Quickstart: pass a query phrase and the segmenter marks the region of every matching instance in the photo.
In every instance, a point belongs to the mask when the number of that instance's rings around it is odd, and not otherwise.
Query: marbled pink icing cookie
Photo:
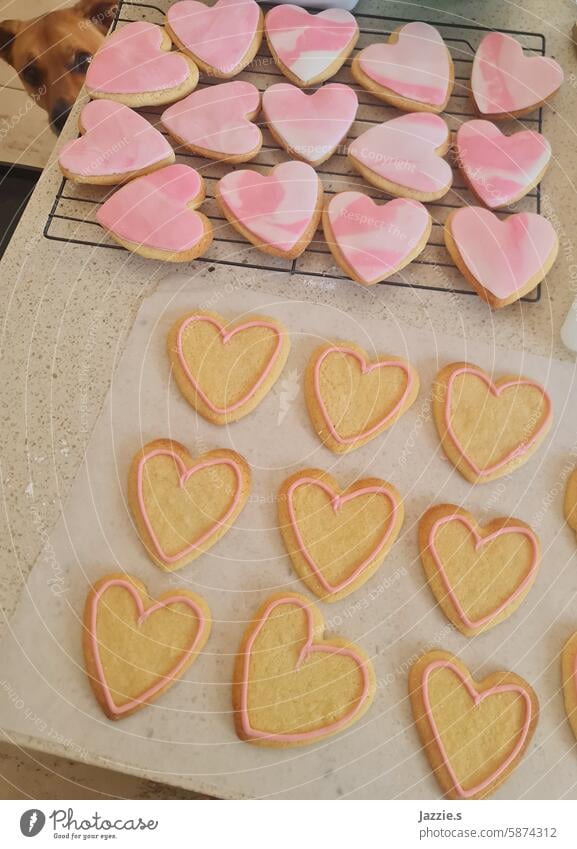
[[[134,22],[126,25],[107,38],[90,63],[86,77],[86,88],[91,98],[109,98],[133,106],[155,105],[172,102],[193,90],[198,81],[198,70],[189,58],[171,50],[171,41],[161,27],[145,22]]]
[[[174,151],[164,136],[144,118],[125,105],[110,100],[98,100],[88,103],[83,109],[80,116],[80,127],[83,135],[65,144],[59,153],[59,165],[64,174],[74,182],[107,185],[122,183],[145,172],[155,170],[174,161]]]
[[[263,252],[282,257],[293,258],[301,254],[312,239],[320,218],[322,202],[322,187],[315,171],[310,165],[294,160],[277,165],[267,176],[252,170],[236,170],[225,175],[218,183],[216,196],[228,220],[242,235]]]
[[[359,30],[355,19],[348,11],[340,9],[329,9],[316,14],[311,14],[304,9],[293,5],[283,5],[272,8],[267,14],[265,20],[265,32],[268,44],[275,62],[288,79],[296,85],[304,87],[326,80],[335,74],[343,64],[358,40]]]
[[[167,14],[167,28],[172,38],[179,47],[193,58],[202,70],[211,75],[223,78],[229,78],[236,75],[254,58],[262,39],[263,17],[259,7],[255,0],[219,0],[212,6],[193,0],[183,0],[169,7]]]
[[[473,120],[462,124],[456,135],[456,159],[474,193],[488,207],[494,209],[514,203],[528,193],[540,180],[550,161],[552,147],[544,136],[535,131],[524,130],[507,137],[491,122],[484,120]]]
[[[451,56],[439,32],[430,23],[414,22],[405,25],[390,35],[389,43],[374,43],[363,49],[353,60],[352,71],[355,79],[377,97],[405,111],[424,111],[441,112],[446,106],[454,84],[454,72]]]
[[[471,90],[476,107],[481,115],[496,118],[506,118],[512,115],[521,115],[531,111],[555,93],[563,82],[564,74],[559,64],[549,57],[533,56],[525,56],[521,45],[516,39],[509,35],[497,32],[490,32],[481,41],[474,58],[471,81]]]
[[[163,114],[161,120],[170,135],[182,145],[208,158],[233,162],[247,161],[257,155],[262,145],[262,135],[260,130],[250,119],[256,117],[260,107],[260,95],[258,89],[250,83],[242,81],[232,81],[198,90],[169,108]]]
[[[291,154],[314,165],[320,164],[329,158],[346,135],[355,119],[358,106],[357,96],[353,89],[346,85],[330,83],[309,94],[288,83],[279,83],[268,88],[263,94],[263,111],[270,130],[275,139]]]
[[[212,227],[206,216],[194,210],[204,200],[204,187],[202,179],[198,172],[186,165],[175,164],[133,180],[111,195],[97,211],[97,221],[119,243],[130,250],[146,257],[174,261],[185,261],[195,258],[205,252],[212,240]]]
[[[343,192],[333,196],[323,212],[323,226],[327,243],[338,263],[351,278],[364,285],[372,285],[389,277],[410,263],[424,248],[431,229],[431,218],[424,205],[415,200],[400,198],[378,205],[366,195],[359,192]]]
[[[445,243],[458,268],[485,301],[495,308],[500,308],[517,300],[537,286],[552,266],[558,252],[558,240],[555,230],[547,219],[535,213],[517,213],[501,221],[492,211],[479,207],[464,207],[450,213],[445,226]]]
[[[450,134],[446,122],[438,115],[425,112],[415,112],[395,118],[382,124],[372,127],[353,141],[348,150],[350,161],[368,182],[396,196],[404,196],[423,201],[431,201],[442,197],[450,188],[452,181],[452,171],[450,165],[441,157],[447,152],[450,142]]]

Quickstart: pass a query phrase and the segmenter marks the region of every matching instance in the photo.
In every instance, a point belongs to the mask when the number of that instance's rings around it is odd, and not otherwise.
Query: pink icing
[[[89,611],[89,634],[93,657],[100,686],[109,712],[117,716],[121,716],[150,699],[178,675],[196,649],[205,631],[206,621],[204,611],[191,597],[178,594],[164,598],[145,609],[142,599],[137,589],[130,581],[116,578],[105,581],[92,596]],[[197,615],[198,627],[193,642],[172,669],[156,683],[143,692],[140,696],[121,705],[117,705],[114,701],[107,682],[100,655],[99,643],[97,637],[97,628],[98,606],[102,597],[107,590],[115,586],[123,587],[131,596],[138,611],[138,627],[151,615],[160,609],[179,603],[187,605]]]
[[[489,475],[505,466],[512,460],[525,454],[540,437],[550,422],[552,414],[552,402],[546,391],[536,382],[529,379],[521,378],[508,381],[498,386],[481,370],[471,366],[463,366],[452,372],[447,383],[445,403],[445,422],[448,434],[464,460],[479,477]],[[480,379],[495,397],[499,397],[502,393],[513,387],[529,386],[535,388],[541,393],[546,405],[547,412],[540,424],[534,431],[532,436],[507,453],[500,461],[481,469],[468,454],[458,437],[451,422],[451,406],[453,385],[456,378],[463,374],[471,374]]]
[[[161,134],[145,119],[125,105],[107,100],[97,100],[89,103],[83,108],[80,119],[84,135],[65,144],[60,152],[59,161],[62,168],[74,174],[86,177],[95,177],[126,174],[155,166],[173,155],[172,147]]]
[[[196,203],[202,192],[202,177],[193,169],[185,165],[175,164],[138,178],[130,182],[111,195],[97,211],[97,220],[106,229],[128,242],[170,252],[182,252],[195,246],[205,235],[203,220],[189,205]]]
[[[177,338],[177,354],[181,365],[195,391],[206,405],[215,413],[224,415],[241,407],[258,391],[270,373],[282,348],[282,335],[277,325],[271,322],[260,320],[248,321],[227,331],[225,327],[213,317],[202,315],[197,316],[189,316],[180,326]],[[245,395],[227,407],[221,407],[213,403],[202,389],[191,372],[183,351],[183,339],[185,331],[193,322],[206,322],[217,328],[225,345],[237,334],[254,327],[261,327],[271,329],[276,336],[277,342],[274,351],[269,361],[257,380]]]
[[[242,675],[240,717],[244,734],[250,738],[257,738],[294,743],[306,740],[310,742],[338,730],[349,723],[361,709],[369,695],[370,683],[365,660],[352,649],[328,644],[314,644],[314,621],[308,605],[301,598],[289,597],[272,600],[264,611],[259,623],[248,639],[243,655],[243,671]],[[324,653],[351,658],[357,665],[362,677],[363,687],[357,704],[339,719],[321,727],[308,731],[289,733],[272,733],[262,731],[251,726],[249,717],[248,698],[251,653],[254,643],[272,612],[283,603],[301,608],[305,614],[307,621],[308,636],[299,654],[296,668],[297,672],[311,653]]]
[[[178,454],[168,449],[154,449],[140,458],[137,470],[137,496],[140,513],[145,525],[158,558],[168,564],[174,563],[203,545],[220,527],[225,526],[238,507],[242,485],[242,474],[239,464],[232,459],[224,457],[201,461],[188,468]],[[164,456],[172,458],[180,471],[179,485],[182,490],[191,476],[202,469],[220,466],[226,466],[234,470],[236,481],[236,490],[230,506],[223,517],[219,519],[196,540],[175,554],[170,555],[164,551],[160,543],[148,516],[143,493],[143,484],[144,468],[147,461],[158,456]]]
[[[208,87],[194,92],[186,98],[171,106],[163,114],[161,120],[166,129],[185,143],[196,147],[223,154],[240,155],[249,153],[261,145],[262,139],[260,129],[245,116],[258,112],[260,104],[260,95],[255,86],[245,81],[233,81]]]
[[[462,798],[469,798],[484,790],[512,764],[523,749],[528,735],[532,716],[532,703],[528,692],[521,685],[509,684],[497,685],[479,693],[456,665],[448,661],[442,660],[437,660],[428,665],[423,672],[422,687],[423,701],[426,713],[437,747],[452,781],[455,792]],[[493,772],[480,782],[472,787],[465,789],[459,781],[450,761],[446,750],[439,733],[434,717],[429,694],[429,678],[433,671],[440,668],[450,669],[459,678],[476,706],[491,696],[510,692],[518,693],[523,699],[525,703],[525,716],[523,726],[519,738],[514,747],[504,760]]]
[[[183,0],[168,7],[167,18],[169,26],[184,48],[206,65],[225,75],[232,75],[248,53],[257,35],[257,30],[260,18],[260,10],[255,0],[219,0],[212,6],[192,0]]]
[[[163,31],[160,27],[146,22],[136,22],[127,24],[107,38],[90,63],[86,78],[87,89],[103,93],[137,94],[162,91],[178,87],[187,81],[191,72],[187,60],[180,54],[162,49]]]
[[[219,182],[218,188],[221,199],[231,214],[248,230],[264,243],[283,251],[290,251],[306,232],[313,220],[318,202],[319,182],[316,172],[310,165],[300,162],[290,161],[279,164],[266,176],[251,170],[238,170],[227,173]]]
[[[401,97],[423,103],[439,106],[445,103],[450,89],[452,77],[452,63],[445,44],[439,32],[431,25],[420,22],[405,24],[398,32],[398,40],[394,43],[378,43],[372,44],[362,50],[358,58],[361,70],[378,85],[391,90]]]
[[[412,254],[426,235],[430,219],[426,207],[419,202],[411,199],[398,198],[378,206],[371,198],[361,192],[343,192],[333,196],[328,205],[327,212],[334,241],[350,267],[361,280],[370,284],[389,276]]]
[[[446,145],[449,137],[449,130],[445,121],[439,115],[423,112],[417,112],[404,115],[369,129],[355,140],[349,147],[349,155],[354,159],[380,177],[406,188],[426,193],[437,193],[450,186],[452,179],[451,167],[443,158],[436,153],[436,149]]]
[[[551,156],[551,146],[542,134],[529,130],[524,130],[507,137],[491,122],[483,120],[473,120],[464,123],[459,129],[456,136],[457,157],[460,165],[476,193],[489,208],[496,208],[510,203],[528,191],[548,164]]]
[[[265,30],[272,49],[284,66],[304,84],[324,74],[339,58],[357,37],[358,27],[354,17],[347,11],[340,9],[329,9],[314,15],[299,7],[291,5],[274,6],[267,14],[265,21]]]
[[[350,585],[380,553],[387,543],[395,524],[398,510],[397,502],[387,486],[366,486],[344,495],[337,494],[324,482],[312,477],[303,477],[293,482],[287,491],[287,503],[291,524],[301,552],[316,578],[325,590],[330,593],[336,593]],[[333,509],[336,515],[343,505],[359,497],[369,494],[376,494],[386,496],[391,506],[391,516],[382,536],[377,545],[353,571],[344,579],[336,584],[332,584],[326,577],[315,561],[307,547],[299,527],[293,500],[294,492],[299,486],[316,486],[323,490],[331,499]]]
[[[412,371],[408,363],[401,360],[384,360],[368,364],[362,354],[351,348],[335,345],[323,351],[315,363],[314,372],[314,392],[317,403],[333,439],[340,444],[353,444],[359,440],[377,433],[384,425],[395,417],[402,408],[411,392],[414,381]],[[406,375],[406,387],[402,395],[393,408],[384,418],[360,433],[348,437],[340,435],[330,417],[322,396],[320,384],[320,373],[322,365],[326,358],[334,353],[342,353],[355,359],[359,364],[363,375],[381,368],[393,368],[401,370]]]
[[[428,541],[430,551],[447,593],[465,626],[469,628],[476,628],[484,625],[494,619],[508,607],[525,589],[533,578],[538,567],[539,556],[537,541],[534,534],[530,529],[520,526],[512,526],[504,527],[486,536],[482,537],[468,518],[458,513],[439,518],[430,529]],[[531,564],[526,574],[521,582],[499,606],[489,613],[475,620],[470,618],[463,608],[449,578],[436,547],[436,535],[439,529],[448,523],[457,521],[464,525],[475,540],[475,550],[479,551],[485,545],[502,536],[510,534],[517,534],[525,537],[530,542],[532,550],[532,557]]]
[[[308,161],[314,163],[334,150],[346,136],[355,118],[358,106],[357,94],[348,86],[335,83],[328,84],[309,94],[286,82],[270,86],[263,94],[263,109],[268,123],[289,149]]]
[[[480,207],[462,207],[452,216],[450,224],[451,234],[463,261],[471,273],[482,286],[498,298],[505,299],[521,290],[534,278],[542,278],[542,270],[557,247],[557,234],[548,220],[538,214],[526,212],[511,215],[502,221],[492,212]]]
[[[528,109],[543,101],[555,92],[563,82],[564,76],[562,68],[551,58],[538,56],[526,57],[519,42],[512,36],[497,32],[490,32],[481,41],[474,58],[471,81],[472,93],[479,112],[483,114],[506,114]]]

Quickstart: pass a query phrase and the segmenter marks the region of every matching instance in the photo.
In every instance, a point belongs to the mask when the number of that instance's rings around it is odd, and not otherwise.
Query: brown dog
[[[51,127],[57,134],[62,130],[72,106],[83,84],[85,75],[92,56],[100,46],[116,12],[117,1],[79,0],[74,6],[51,12],[27,21],[7,20],[0,23],[0,56],[15,68],[27,91],[37,104],[48,112]]]

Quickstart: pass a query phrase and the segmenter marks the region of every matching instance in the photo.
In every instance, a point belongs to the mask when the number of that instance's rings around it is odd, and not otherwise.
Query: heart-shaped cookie
[[[507,137],[493,123],[483,120],[474,120],[463,123],[456,134],[455,145],[456,160],[471,189],[482,202],[492,210],[509,205],[524,197],[541,179],[548,166],[551,156],[551,146],[543,135],[535,131],[524,130]]]
[[[388,43],[373,43],[363,49],[353,60],[352,73],[357,82],[378,98],[404,111],[421,111],[440,112],[445,109],[454,86],[454,68],[450,53],[437,29],[429,24],[421,22],[411,22],[391,33]]]
[[[252,61],[261,44],[263,31],[263,15],[255,0],[219,0],[212,6],[193,0],[183,0],[170,6],[167,12],[167,29],[171,37],[181,50],[190,55],[195,62],[207,75],[220,78],[229,78],[235,76]]]
[[[227,219],[236,230],[260,250],[271,255],[292,259],[300,255],[307,247],[314,235],[321,215],[323,194],[322,185],[314,169],[306,163],[291,161],[278,164],[267,176],[252,170],[238,170],[227,173],[217,184],[216,197]]]
[[[218,449],[193,459],[184,446],[174,441],[160,439],[148,443],[135,455],[130,469],[128,485],[128,499],[138,533],[152,561],[165,571],[174,571],[194,560],[214,545],[232,526],[243,508],[249,495],[251,480],[250,470],[245,460],[234,451]]]
[[[297,594],[285,593],[272,596],[262,605],[246,633],[236,663],[233,690],[233,701],[237,733],[240,738],[261,745],[279,747],[306,745],[343,730],[359,719],[369,707],[374,696],[375,680],[371,663],[361,649],[338,638],[323,639],[324,620],[317,608],[306,598]]]
[[[534,531],[522,521],[512,518],[495,519],[481,529],[470,512],[454,505],[442,504],[430,508],[421,519],[419,527],[419,543],[421,558],[425,573],[432,591],[447,617],[464,635],[473,636],[492,627],[510,616],[519,606],[533,585],[540,562],[540,544]]]
[[[409,687],[412,707],[419,735],[436,777],[444,793],[451,799],[478,799],[490,796],[509,776],[518,765],[533,736],[539,716],[539,704],[536,694],[525,680],[511,672],[495,672],[479,683],[475,682],[466,666],[459,660],[447,652],[435,650],[422,655],[412,666],[409,675]]]
[[[265,316],[251,315],[238,321],[229,322],[215,312],[195,311],[180,318],[171,329],[168,339],[168,350],[176,382],[187,401],[206,419],[216,424],[226,424],[240,419],[256,408],[280,376],[290,349],[290,336],[280,322]]]
[[[64,176],[77,183],[111,185],[123,183],[135,177],[173,163],[175,158],[174,151],[163,135],[144,118],[123,104],[107,100],[99,100],[88,103],[82,110],[79,123],[82,136],[66,143],[59,153],[59,164]]]
[[[565,517],[568,525],[577,533],[577,467],[568,478],[565,496],[564,507]]]
[[[361,192],[343,192],[333,196],[323,211],[323,228],[326,242],[338,264],[350,278],[363,285],[373,285],[392,276],[406,266],[423,251],[432,228],[432,220],[425,206],[418,201],[404,198],[399,198],[380,205]]]
[[[425,202],[441,198],[449,189],[452,182],[452,171],[450,165],[442,158],[449,148],[450,134],[446,123],[439,115],[423,112],[415,112],[391,120],[371,128],[359,136],[349,145],[348,154],[351,163],[369,183],[395,196],[406,197]]]
[[[88,677],[97,699],[109,719],[117,719],[130,714],[143,707],[169,688],[196,658],[208,639],[211,625],[210,611],[202,598],[186,590],[172,590],[155,600],[150,598],[145,586],[137,579],[125,574],[114,574],[106,576],[94,584],[88,595],[85,608],[83,646]]]
[[[545,438],[552,422],[552,402],[544,388],[536,381],[515,375],[506,375],[494,381],[478,366],[461,362],[448,365],[437,374],[433,387],[433,410],[436,426],[446,455],[464,477],[472,483],[486,482],[508,474],[528,460]]]
[[[511,116],[521,116],[532,111],[555,93],[563,82],[564,76],[563,70],[557,62],[549,57],[535,56],[525,56],[521,44],[512,36],[497,32],[489,32],[482,40],[475,54],[472,71],[471,84],[472,96],[479,114],[496,119],[506,119]]]
[[[446,247],[457,267],[483,300],[496,310],[513,303],[530,292],[543,280],[554,263],[558,252],[558,240],[556,232],[548,220],[538,214],[526,212],[514,214],[501,221],[495,213],[480,207],[462,207],[450,213],[445,223],[444,236]]]
[[[274,60],[279,68],[291,82],[300,87],[307,87],[321,82],[335,75],[352,51],[359,37],[359,30],[356,20],[350,12],[342,9],[328,9],[313,15],[301,7],[288,4],[273,7],[267,14],[265,20],[265,33],[268,45]]]
[[[194,92],[188,97],[168,108],[161,117],[162,123],[172,137],[182,146],[202,156],[232,163],[243,162],[255,157],[262,145],[262,135],[260,129],[252,121],[260,109],[260,93],[253,84],[242,81],[233,81],[211,86]]]
[[[325,601],[330,602],[340,600],[364,584],[377,570],[399,534],[404,518],[404,508],[399,493],[391,484],[377,478],[369,478],[358,481],[343,491],[332,476],[316,469],[306,469],[294,474],[283,483],[279,493],[279,525],[283,539],[297,573],[309,589]]]
[[[145,257],[175,262],[189,261],[203,254],[211,244],[213,234],[211,222],[196,209],[204,199],[204,183],[198,172],[186,165],[175,164],[138,178],[130,182],[111,195],[99,208],[96,215],[98,221],[114,240],[128,249]]]
[[[294,86],[287,83],[279,83],[268,88],[263,94],[263,112],[272,136],[290,155],[315,165],[319,165],[330,157],[347,134],[355,118],[358,106],[357,94],[348,86],[336,83],[330,83],[309,94]]]
[[[381,356],[372,360],[363,349],[350,342],[336,342],[322,345],[314,351],[308,365],[305,380],[305,395],[308,409],[314,429],[328,448],[336,453],[344,453],[359,447],[377,436],[390,426],[415,402],[419,389],[419,376],[407,361],[393,356]]]
[[[190,93],[198,82],[198,68],[187,56],[171,51],[171,40],[161,27],[142,21],[127,24],[107,38],[90,63],[86,77],[86,88],[91,98],[106,98],[132,106],[162,105],[173,102]]]
[[[562,652],[562,673],[564,696],[565,709],[572,729],[577,740],[577,631],[569,639],[565,645]]]

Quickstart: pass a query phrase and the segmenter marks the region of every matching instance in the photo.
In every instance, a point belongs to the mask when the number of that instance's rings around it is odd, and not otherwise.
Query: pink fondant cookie
[[[297,86],[305,87],[319,83],[335,75],[352,51],[359,37],[359,30],[356,20],[350,12],[340,9],[329,9],[314,15],[302,8],[290,4],[273,7],[267,14],[265,21],[265,32],[269,48],[275,62],[288,79]]]
[[[256,156],[262,145],[262,135],[260,129],[252,122],[260,108],[260,94],[254,85],[244,81],[232,81],[197,90],[183,100],[171,106],[163,113],[161,121],[171,136],[182,146],[207,158],[236,163],[247,161]]]
[[[263,31],[263,15],[255,0],[219,0],[212,6],[194,0],[183,0],[169,7],[167,14],[167,29],[171,37],[181,50],[190,56],[205,74],[220,78],[232,78],[251,62],[260,47]]]
[[[138,178],[130,182],[111,195],[97,211],[97,221],[119,243],[131,251],[148,258],[177,262],[185,262],[201,256],[209,247],[213,236],[212,226],[206,216],[196,210],[205,197],[203,181],[197,171],[185,165],[175,164]]]
[[[463,123],[456,134],[455,149],[457,162],[473,192],[485,205],[492,209],[500,208],[512,204],[527,194],[541,179],[548,166],[551,156],[551,147],[546,138],[536,131],[523,130],[507,137],[491,122],[483,120],[474,120]]]
[[[558,250],[558,240],[555,230],[547,219],[535,213],[517,213],[501,221],[493,212],[480,207],[465,207],[451,212],[446,221],[444,232],[446,246],[455,264],[481,297],[495,310],[514,302],[532,290],[543,280],[555,261]]]
[[[196,87],[199,75],[197,67],[189,57],[171,51],[172,43],[165,30],[156,25],[141,21],[127,24],[107,38],[91,61],[86,77],[86,87],[91,99],[106,98],[135,107],[167,104],[178,100],[188,94]]]
[[[348,276],[362,285],[372,285],[388,278],[406,266],[421,253],[425,246],[431,230],[432,222],[428,211],[420,202],[404,198],[399,198],[380,205],[361,192],[342,192],[332,197],[323,211],[323,227],[326,242],[335,259]]]
[[[309,94],[288,83],[281,83],[269,87],[263,94],[263,112],[272,136],[290,155],[317,166],[329,158],[346,136],[355,118],[358,106],[357,94],[348,86],[336,83],[330,83]]]
[[[163,135],[144,118],[123,104],[107,100],[97,100],[87,104],[81,112],[79,122],[81,137],[65,144],[59,154],[59,166],[65,176],[76,183],[111,185],[123,183],[135,177],[173,163],[175,158],[174,151]]]
[[[291,161],[277,165],[267,176],[253,170],[239,170],[230,172],[221,179],[217,186],[216,197],[227,219],[236,230],[261,251],[278,257],[295,258],[305,250],[313,237],[319,223],[322,207],[323,189],[317,174],[311,166],[301,162]]]
[[[521,44],[512,36],[497,32],[490,32],[481,41],[474,58],[471,80],[471,91],[476,108],[481,115],[495,119],[506,119],[511,116],[521,116],[530,112],[543,103],[557,91],[563,82],[564,74],[559,64],[549,57],[535,56],[525,56]]]
[[[405,25],[391,34],[387,43],[374,43],[363,49],[353,60],[352,73],[357,82],[378,98],[404,111],[419,111],[440,112],[445,109],[454,86],[454,69],[451,56],[439,32],[430,23],[414,22]]]
[[[450,135],[447,124],[439,115],[423,112],[413,112],[372,127],[353,141],[348,150],[348,155],[352,164],[369,183],[395,196],[406,197],[425,202],[441,198],[450,188],[452,181],[452,171],[450,165],[442,158],[449,149]]]

